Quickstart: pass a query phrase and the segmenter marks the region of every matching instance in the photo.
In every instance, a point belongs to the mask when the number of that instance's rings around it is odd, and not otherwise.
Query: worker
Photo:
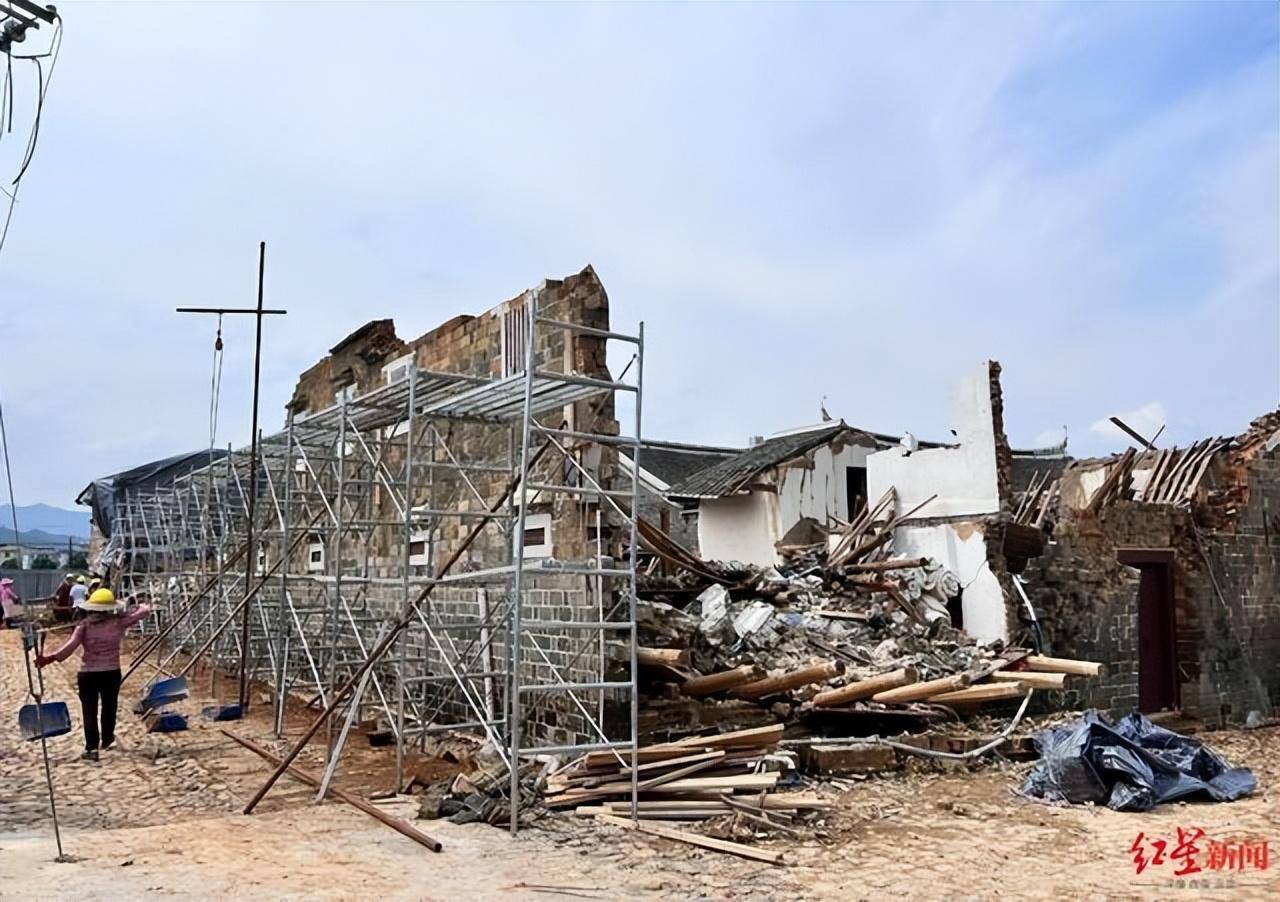
[[[70,593],[73,611],[72,612],[73,619],[80,620],[84,615],[84,609],[88,594],[85,577],[81,574],[76,576],[75,583],[72,587]]]
[[[19,602],[18,596],[13,587],[13,580],[7,577],[0,580],[0,611],[2,611],[4,628],[9,629],[17,627],[19,618],[16,607]]]
[[[76,582],[75,574],[67,573],[55,592],[52,610],[56,622],[67,622],[72,619],[73,605],[71,594]]]
[[[114,594],[108,588],[98,588],[85,602],[86,617],[76,627],[68,641],[51,654],[36,656],[36,666],[42,668],[55,661],[65,660],[77,648],[82,648],[82,658],[77,680],[84,724],[85,748],[82,760],[99,761],[99,750],[109,750],[114,743],[119,689],[122,679],[120,665],[120,647],[126,631],[145,617],[151,610],[150,605],[140,605],[125,613],[119,612]],[[99,705],[101,701],[101,718],[99,723]]]

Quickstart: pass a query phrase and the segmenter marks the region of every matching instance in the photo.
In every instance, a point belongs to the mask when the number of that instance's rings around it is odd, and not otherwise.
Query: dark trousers
[[[99,749],[100,741],[103,748],[113,743],[118,704],[118,697],[122,676],[119,669],[109,671],[91,672],[80,672],[77,676],[78,691],[82,710],[86,749],[91,751]],[[99,732],[99,699],[101,699],[101,732]]]

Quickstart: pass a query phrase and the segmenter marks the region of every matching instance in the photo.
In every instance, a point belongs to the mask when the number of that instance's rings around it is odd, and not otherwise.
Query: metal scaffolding
[[[619,448],[639,459],[643,373],[643,323],[635,337],[541,317],[536,288],[525,296],[517,337],[524,343],[523,366],[508,377],[488,378],[409,367],[392,382],[309,415],[291,413],[283,431],[259,438],[257,473],[251,473],[248,449],[232,450],[166,485],[130,492],[117,504],[111,542],[114,582],[124,594],[149,599],[157,610],[145,627],[156,649],[142,668],[166,675],[189,673],[199,661],[210,665],[211,680],[245,667],[256,693],[270,692],[277,732],[284,733],[289,706],[329,702],[427,585],[434,591],[388,654],[363,677],[347,702],[344,718],[330,718],[326,788],[353,723],[381,720],[395,736],[397,789],[405,784],[405,752],[438,731],[465,729],[484,735],[510,772],[511,829],[516,830],[522,794],[519,757],[610,749],[634,768],[637,728],[636,639],[637,469],[616,466]],[[552,333],[630,344],[635,353],[619,378],[558,370],[538,352]],[[461,570],[440,575],[435,568],[477,522],[485,528]],[[610,433],[618,392],[634,393],[634,429],[630,438]],[[502,507],[492,510],[495,484],[517,485]],[[246,542],[252,479],[258,499],[252,540]],[[578,552],[555,560],[548,549]]]

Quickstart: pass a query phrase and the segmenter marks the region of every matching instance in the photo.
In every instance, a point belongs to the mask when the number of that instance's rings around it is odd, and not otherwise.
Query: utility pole
[[[222,315],[237,314],[253,314],[256,320],[249,477],[249,490],[247,502],[247,526],[244,588],[246,599],[241,615],[241,637],[239,671],[239,692],[238,699],[242,712],[247,712],[249,702],[248,679],[248,660],[251,616],[248,600],[257,559],[255,546],[254,523],[257,494],[258,470],[257,466],[260,371],[263,315],[286,315],[286,309],[263,309],[265,254],[265,242],[260,242],[256,308],[176,308],[179,313],[201,313]]]

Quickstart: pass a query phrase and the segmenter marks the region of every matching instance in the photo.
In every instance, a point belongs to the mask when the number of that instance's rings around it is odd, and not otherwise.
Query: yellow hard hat
[[[77,583],[82,584],[86,582],[84,575],[78,575],[75,579]]]
[[[112,590],[105,588],[100,588],[91,593],[85,603],[86,610],[114,610],[116,606],[116,600]]]

